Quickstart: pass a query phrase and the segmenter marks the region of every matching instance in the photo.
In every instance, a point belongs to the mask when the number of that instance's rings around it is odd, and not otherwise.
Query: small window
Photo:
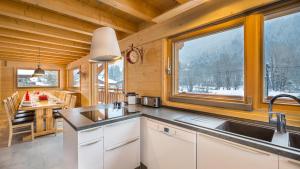
[[[244,26],[238,27],[215,33],[191,39],[175,42],[173,46],[174,51],[175,67],[174,90],[175,95],[212,96],[214,97],[219,96],[233,96],[243,98],[244,94]]]
[[[78,68],[74,69],[72,71],[72,87],[77,88],[81,87],[80,86],[80,69]]]
[[[290,14],[266,20],[264,24],[264,87],[264,98],[267,99],[278,94],[290,94],[295,96],[300,97],[300,50],[299,46],[300,42],[300,12]]]
[[[59,87],[59,70],[45,70],[45,75],[40,77],[32,77],[33,73],[34,73],[34,69],[17,69],[17,87],[19,88],[38,87]]]

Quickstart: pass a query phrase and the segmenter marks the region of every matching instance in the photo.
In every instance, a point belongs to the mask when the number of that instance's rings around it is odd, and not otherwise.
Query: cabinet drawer
[[[92,128],[84,130],[78,132],[78,143],[81,144],[89,141],[98,139],[103,137],[103,127],[94,127],[96,128]]]
[[[132,169],[137,168],[140,164],[140,140],[138,139],[132,141],[119,146],[108,150],[104,152],[104,169]]]
[[[105,150],[106,150],[121,144],[140,137],[140,118],[135,118],[133,119],[126,120],[124,121],[118,122],[104,126],[104,146]]]
[[[84,143],[78,146],[78,169],[103,169],[103,140],[99,139],[100,140],[95,140]]]

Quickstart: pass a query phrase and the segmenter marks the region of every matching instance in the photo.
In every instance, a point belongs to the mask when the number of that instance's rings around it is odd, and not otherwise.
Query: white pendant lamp
[[[109,27],[103,27],[96,29],[93,34],[90,52],[90,60],[91,62],[110,61],[115,60],[121,57],[121,54],[118,42],[115,31],[111,28]]]

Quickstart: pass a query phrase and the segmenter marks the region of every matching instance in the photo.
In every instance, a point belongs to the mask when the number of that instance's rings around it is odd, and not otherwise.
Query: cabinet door
[[[140,140],[138,139],[134,139],[136,140],[133,140],[113,148],[106,150],[104,154],[104,169],[134,169],[140,166]]]
[[[300,169],[300,161],[293,160],[288,158],[283,157],[279,157],[279,169]]]
[[[197,169],[221,169],[219,168],[226,169],[278,169],[278,156],[267,152],[262,151],[238,144],[234,143],[221,139],[206,135],[202,134],[198,134],[197,143]]]
[[[145,123],[146,130],[143,131],[142,163],[147,166],[148,169],[196,169],[196,133],[193,133],[178,129],[179,128],[174,128],[163,123],[157,124],[151,120],[146,120],[146,125]]]
[[[98,140],[92,141],[79,145],[78,150],[78,169],[103,169],[103,140],[99,139]]]

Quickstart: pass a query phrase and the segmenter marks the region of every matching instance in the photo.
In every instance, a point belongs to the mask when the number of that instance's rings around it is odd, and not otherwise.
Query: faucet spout
[[[277,128],[277,132],[282,133],[286,133],[286,118],[284,113],[279,113],[273,112],[273,108],[272,108],[275,101],[276,100],[279,98],[286,97],[290,98],[296,101],[300,104],[300,99],[292,95],[284,94],[274,96],[270,101],[269,106],[269,123],[272,124],[276,124]],[[276,116],[274,119],[273,115],[277,115]]]

